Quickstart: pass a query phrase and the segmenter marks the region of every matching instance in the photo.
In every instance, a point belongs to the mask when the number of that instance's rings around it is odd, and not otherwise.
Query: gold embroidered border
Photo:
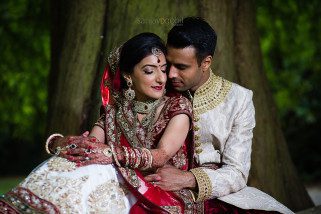
[[[207,111],[212,109],[219,105],[225,98],[229,91],[230,91],[232,84],[230,81],[226,80],[221,77],[214,75],[212,71],[210,71],[210,76],[208,80],[199,88],[196,90],[194,95],[193,102],[193,110],[195,115],[198,115],[206,112]]]
[[[198,186],[199,193],[197,198],[196,201],[197,202],[203,201],[211,198],[212,194],[212,184],[210,179],[206,173],[201,169],[203,168],[195,168],[190,170],[190,172],[195,176]]]
[[[159,206],[169,212],[171,214],[178,214],[182,213],[182,212],[179,206]]]

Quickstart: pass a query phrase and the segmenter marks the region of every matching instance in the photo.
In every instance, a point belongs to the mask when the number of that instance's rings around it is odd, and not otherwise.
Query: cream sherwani
[[[215,163],[222,164],[222,167],[216,170],[204,167],[192,169],[191,171],[195,176],[199,187],[198,200],[204,200],[214,198],[218,199],[243,209],[254,209],[272,211],[277,211],[283,213],[294,213],[270,196],[255,188],[246,186],[251,163],[251,151],[253,132],[255,125],[255,112],[252,99],[253,92],[249,90],[216,76],[211,72],[210,78],[195,92],[193,100],[195,141],[196,161],[201,165],[208,163]]]

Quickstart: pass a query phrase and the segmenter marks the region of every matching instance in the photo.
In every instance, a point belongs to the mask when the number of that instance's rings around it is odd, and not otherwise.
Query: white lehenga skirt
[[[21,187],[27,188],[39,197],[48,201],[57,206],[61,213],[128,213],[133,204],[136,202],[136,198],[125,188],[123,179],[119,173],[112,164],[108,165],[100,165],[96,164],[83,167],[76,167],[75,164],[63,158],[57,157],[52,157],[33,170],[27,178],[18,185]]]

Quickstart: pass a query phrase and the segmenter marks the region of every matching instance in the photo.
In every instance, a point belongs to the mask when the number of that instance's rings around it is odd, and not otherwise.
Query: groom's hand
[[[153,183],[161,188],[166,191],[175,191],[187,188],[194,190],[196,187],[196,181],[194,176],[191,172],[185,171],[183,171],[174,167],[170,165],[167,165],[163,167],[158,169],[155,174],[152,174],[145,177],[146,180]]]

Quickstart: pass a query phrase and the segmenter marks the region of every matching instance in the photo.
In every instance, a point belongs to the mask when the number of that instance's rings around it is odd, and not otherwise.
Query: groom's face
[[[167,50],[167,54],[166,59],[167,57],[168,74],[168,78],[172,85],[175,90],[180,91],[184,91],[189,90],[194,91],[202,84],[201,79],[202,81],[203,72],[198,64],[196,56],[194,47],[178,48],[174,48],[169,46]]]

